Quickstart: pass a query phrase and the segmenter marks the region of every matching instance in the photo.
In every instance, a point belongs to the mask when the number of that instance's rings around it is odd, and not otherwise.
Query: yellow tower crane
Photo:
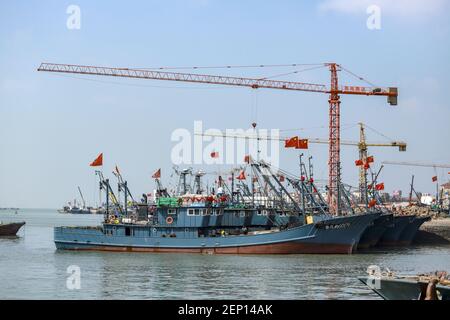
[[[359,125],[360,129],[360,140],[358,144],[359,154],[359,160],[364,164],[359,166],[359,182],[360,198],[362,203],[367,203],[368,199],[367,194],[367,171],[365,165],[368,159],[368,147],[398,147],[400,152],[405,152],[407,146],[406,142],[400,141],[393,141],[385,143],[367,143],[366,138],[365,129],[366,125],[360,121]]]

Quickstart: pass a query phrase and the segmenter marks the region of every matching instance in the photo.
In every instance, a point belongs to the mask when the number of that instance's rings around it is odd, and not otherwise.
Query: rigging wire
[[[365,127],[369,129],[375,133],[381,136],[390,141],[394,141],[396,139],[392,139],[392,138],[387,136],[382,133],[371,127],[366,124],[364,124],[364,128]]]
[[[368,84],[373,87],[377,87],[376,85],[362,77],[358,75],[347,69],[341,65],[340,64],[341,69],[349,74],[353,76],[359,80],[364,82]]]
[[[271,76],[264,77],[262,78],[257,79],[259,80],[264,80],[276,78],[282,76],[290,75],[295,74],[297,74],[303,72],[317,69],[325,67],[324,65],[319,65],[321,66],[318,66],[302,69],[291,72],[278,74]]]

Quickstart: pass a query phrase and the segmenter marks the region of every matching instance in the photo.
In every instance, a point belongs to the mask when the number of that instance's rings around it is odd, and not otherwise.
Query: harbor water
[[[17,238],[0,238],[0,299],[381,299],[356,279],[365,274],[368,265],[377,265],[383,270],[387,268],[399,274],[414,274],[439,270],[448,270],[450,263],[450,246],[425,246],[380,250],[351,255],[220,255],[87,252],[57,251],[53,242],[53,226],[100,225],[102,215],[79,215],[59,214],[56,210],[34,209],[0,210],[0,222],[25,221],[26,225],[19,231]],[[68,284],[74,266],[80,270],[80,288],[74,288]]]

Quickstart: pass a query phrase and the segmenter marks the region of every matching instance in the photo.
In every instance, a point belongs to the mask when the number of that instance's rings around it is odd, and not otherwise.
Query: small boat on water
[[[359,280],[366,285],[378,295],[385,300],[450,300],[450,279],[446,272],[436,272],[429,274],[422,274],[414,276],[399,276],[389,273],[381,275],[379,274],[371,274],[367,277],[360,277]]]
[[[25,222],[20,222],[8,223],[2,224],[4,223],[0,222],[0,236],[16,236],[17,233],[22,226],[25,225]]]

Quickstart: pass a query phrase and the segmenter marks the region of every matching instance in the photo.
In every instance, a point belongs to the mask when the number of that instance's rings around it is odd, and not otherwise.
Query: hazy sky
[[[378,167],[383,160],[450,163],[450,112],[448,102],[450,76],[449,5],[447,1],[363,1],[349,0],[307,1],[168,0],[164,1],[0,1],[0,206],[39,207],[59,207],[77,195],[77,185],[82,188],[88,201],[92,204],[96,194],[96,178],[89,164],[100,152],[104,152],[104,171],[108,176],[116,163],[128,181],[132,192],[137,195],[154,189],[151,173],[161,166],[166,184],[171,168],[171,133],[178,128],[193,130],[194,120],[202,120],[204,128],[248,128],[256,120],[259,127],[284,129],[307,128],[302,131],[288,133],[326,139],[328,120],[328,97],[324,94],[231,88],[154,81],[78,76],[63,76],[35,71],[41,62],[50,62],[124,67],[205,66],[336,62],[380,86],[399,86],[399,105],[391,108],[382,97],[342,96],[342,139],[358,140],[357,122],[362,121],[389,137],[408,142],[408,152],[400,153],[394,148],[371,149]],[[388,191],[399,189],[407,191],[411,174],[416,173],[417,190],[434,193],[433,168],[392,167],[384,168],[382,178]],[[359,156],[355,147],[342,147],[343,178],[347,183],[356,184],[359,177],[353,161]],[[307,153],[313,155],[317,178],[327,179],[327,146],[313,144]],[[284,79],[327,84],[329,75],[325,68],[276,79]],[[287,72],[283,69],[249,70],[245,69],[213,70],[201,72],[236,75],[265,76]],[[366,7],[375,3],[381,7],[381,30],[368,30]],[[81,29],[67,29],[67,7],[73,4],[81,9]],[[297,166],[297,151],[281,151],[281,167],[295,171]],[[341,72],[341,84],[365,84]],[[382,137],[368,130],[368,140],[387,141]],[[448,170],[437,170],[440,181],[448,180]],[[215,165],[204,170],[222,169]]]

